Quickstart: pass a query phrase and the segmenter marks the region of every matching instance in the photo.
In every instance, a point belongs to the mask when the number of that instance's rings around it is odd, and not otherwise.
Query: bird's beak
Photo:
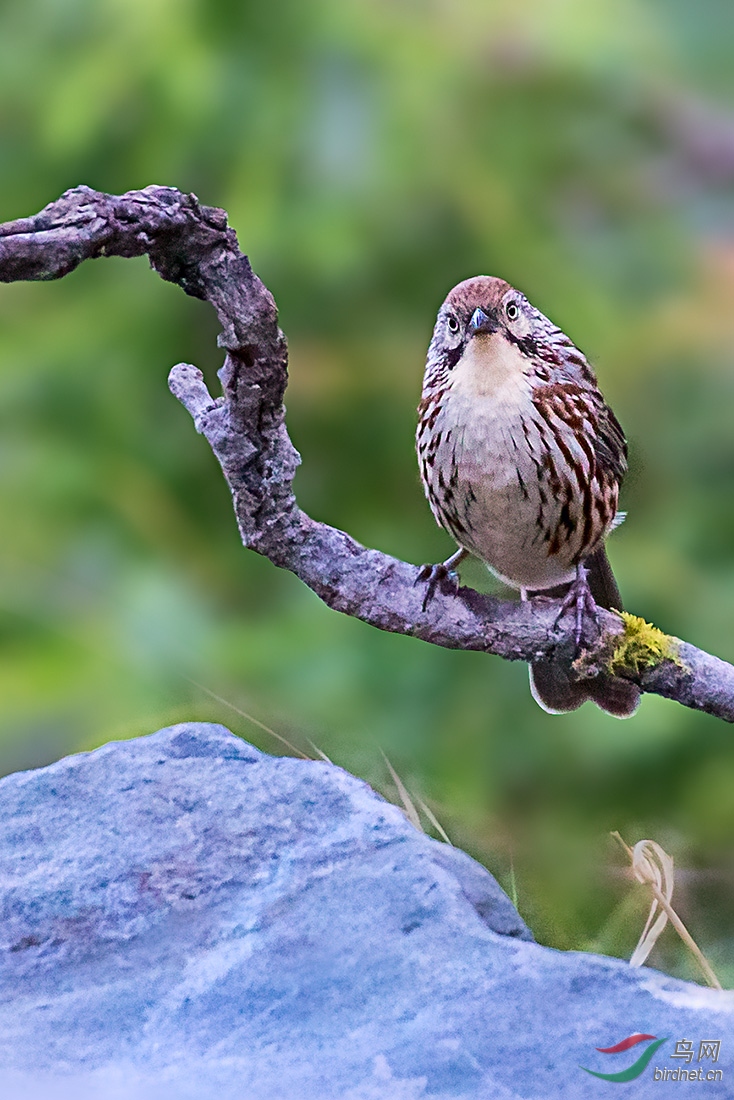
[[[481,308],[477,308],[472,315],[470,321],[470,328],[472,335],[480,333],[493,333],[498,329],[494,319]]]

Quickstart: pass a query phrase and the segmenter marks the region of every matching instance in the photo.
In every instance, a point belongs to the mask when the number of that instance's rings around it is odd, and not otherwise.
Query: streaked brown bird
[[[483,561],[501,580],[520,591],[522,599],[566,585],[562,613],[574,608],[576,646],[581,643],[584,614],[596,615],[596,606],[622,610],[620,595],[605,552],[605,539],[624,517],[618,510],[618,491],[627,468],[627,445],[621,427],[602,395],[590,364],[568,337],[505,280],[480,275],[454,286],[440,309],[427,356],[416,441],[422,482],[435,519],[458,542],[459,550],[443,564],[423,568],[427,602],[438,584],[455,579],[454,569],[469,552]],[[616,717],[630,717],[639,703],[639,689],[628,681],[607,675],[581,681],[571,680],[567,663],[542,658],[530,666],[531,691],[540,705],[551,714],[574,710],[589,698]]]

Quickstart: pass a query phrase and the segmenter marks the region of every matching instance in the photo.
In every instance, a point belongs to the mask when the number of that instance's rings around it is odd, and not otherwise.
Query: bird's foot
[[[575,579],[571,584],[564,598],[559,612],[556,618],[556,625],[570,609],[575,609],[575,622],[574,637],[576,650],[578,651],[583,637],[584,614],[588,613],[598,628],[598,608],[591,592],[587,577],[587,571],[584,565],[579,563],[577,567],[577,574]]]
[[[436,564],[426,564],[422,566],[414,583],[426,582],[426,588],[421,609],[425,612],[428,606],[439,589],[448,595],[457,595],[459,588],[459,578],[455,566],[466,557],[468,552],[462,548],[444,562]]]

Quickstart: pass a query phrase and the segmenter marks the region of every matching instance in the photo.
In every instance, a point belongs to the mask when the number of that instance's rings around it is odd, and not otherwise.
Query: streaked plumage
[[[499,578],[527,594],[574,582],[584,563],[591,567],[590,588],[602,606],[619,597],[602,546],[617,521],[618,493],[626,468],[626,443],[620,425],[598,389],[596,378],[586,359],[568,338],[505,281],[480,275],[455,286],[440,309],[428,353],[417,433],[417,448],[422,481],[435,518],[464,549],[482,559]],[[564,670],[561,688],[554,681],[555,664],[544,661],[533,686],[538,701],[552,711],[571,709],[590,696],[604,707],[604,678],[574,685]],[[615,696],[606,708],[615,713],[632,713],[638,697],[634,686],[615,679]]]

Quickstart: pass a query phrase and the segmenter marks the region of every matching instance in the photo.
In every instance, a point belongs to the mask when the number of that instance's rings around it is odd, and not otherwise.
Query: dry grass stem
[[[439,834],[444,842],[451,846],[453,846],[447,834],[431,809],[422,799],[416,796],[416,801],[432,825]]]
[[[412,824],[420,831],[424,831],[421,824],[419,815],[415,805],[402,781],[386,755],[382,749],[380,749],[381,754],[386,764],[397,789],[405,811],[406,815]]]
[[[630,860],[632,873],[636,880],[650,888],[653,899],[646,923],[636,948],[630,960],[630,965],[640,967],[645,962],[667,923],[670,922],[695,959],[702,971],[706,981],[712,987],[718,989],[722,987],[709,963],[673,908],[671,902],[674,885],[674,861],[655,841],[641,840],[631,849],[617,832],[612,832],[612,837],[619,842]]]
[[[314,752],[320,759],[329,764],[334,764],[331,760],[312,740],[307,738],[307,742]]]
[[[308,755],[294,745],[284,737],[253,716],[244,711],[226,699],[218,695],[210,689],[194,680],[187,677],[188,681],[207,694],[216,701],[230,708],[238,714],[270,735],[285,746],[300,759],[311,759]],[[317,748],[319,755],[324,756]]]
[[[420,831],[425,832],[416,805],[417,804],[445,843],[453,846],[446,832],[428,805],[418,796],[413,797],[408,790],[382,749],[379,750],[388,768],[399,795],[406,815],[412,824]]]

